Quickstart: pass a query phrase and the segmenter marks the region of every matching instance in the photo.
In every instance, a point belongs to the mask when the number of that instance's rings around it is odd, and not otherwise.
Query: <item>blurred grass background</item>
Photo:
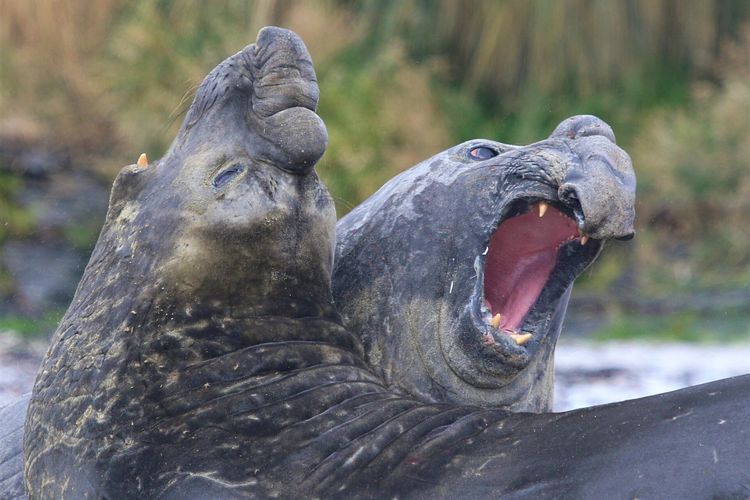
[[[48,334],[65,308],[103,220],[108,185],[121,166],[134,162],[141,152],[158,159],[168,147],[203,76],[222,59],[253,41],[259,27],[272,24],[291,28],[303,37],[314,59],[321,91],[320,113],[329,128],[330,143],[318,169],[336,199],[340,217],[400,171],[460,141],[480,136],[520,145],[545,138],[562,119],[574,114],[597,114],[613,126],[620,145],[631,154],[639,180],[637,236],[632,242],[611,245],[596,265],[579,280],[567,331],[603,338],[710,340],[750,339],[750,113],[750,2],[739,0],[530,0],[526,1],[392,0],[249,1],[149,0],[0,0],[0,328],[27,335]],[[68,271],[54,279],[61,261]]]

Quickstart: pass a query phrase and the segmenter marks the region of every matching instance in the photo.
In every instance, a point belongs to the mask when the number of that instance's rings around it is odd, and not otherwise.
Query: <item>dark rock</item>
[[[70,168],[70,158],[66,153],[49,148],[39,144],[30,144],[26,141],[9,140],[0,140],[0,170],[4,170],[31,178],[44,178],[54,173],[61,172]]]
[[[4,246],[0,262],[13,281],[12,289],[13,293],[7,302],[5,312],[26,315],[39,315],[50,309],[64,308],[70,300],[85,266],[88,257],[84,252],[78,251],[55,242],[49,245],[38,241],[10,241]]]
[[[71,171],[52,175],[43,181],[26,182],[18,197],[19,204],[36,215],[36,231],[41,237],[55,235],[59,238],[67,238],[75,228],[95,228],[94,236],[103,222],[108,200],[108,187],[88,173],[79,171]],[[90,241],[86,246],[93,245],[94,241]]]
[[[70,159],[66,154],[39,144],[22,141],[0,140],[0,169],[5,175],[21,180],[9,194],[9,210],[28,214],[33,222],[31,229],[24,229],[22,238],[17,235],[0,242],[0,276],[4,278],[0,295],[0,315],[29,316],[36,319],[52,310],[65,308],[72,297],[105,215],[108,199],[109,183],[83,168],[73,168]]]

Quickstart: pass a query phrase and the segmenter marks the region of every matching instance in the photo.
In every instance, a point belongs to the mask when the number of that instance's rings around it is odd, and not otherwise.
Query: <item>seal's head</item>
[[[635,180],[629,156],[616,145],[611,128],[593,116],[579,116],[563,121],[548,139],[522,148],[485,140],[473,140],[443,152],[390,181],[381,190],[339,222],[334,281],[334,298],[355,332],[361,332],[371,362],[391,384],[431,400],[503,405],[520,410],[547,410],[551,405],[553,352],[574,279],[596,258],[605,239],[627,239],[633,236]]]
[[[115,182],[107,222],[100,245],[103,254],[110,251],[107,237],[115,244],[117,252],[148,281],[139,285],[139,293],[152,292],[157,301],[192,308],[212,303],[221,308],[245,308],[249,314],[269,313],[287,307],[307,308],[311,297],[325,301],[331,263],[335,212],[329,195],[312,168],[327,147],[326,127],[314,111],[318,100],[318,89],[310,57],[300,39],[291,32],[269,27],[260,32],[257,42],[224,61],[206,77],[168,154],[153,165],[125,167]]]

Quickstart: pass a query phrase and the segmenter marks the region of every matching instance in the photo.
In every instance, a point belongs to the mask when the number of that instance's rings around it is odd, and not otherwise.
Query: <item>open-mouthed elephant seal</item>
[[[334,298],[350,329],[362,337],[368,361],[386,383],[428,401],[496,405],[519,411],[552,411],[553,356],[574,279],[595,259],[606,239],[631,237],[634,233],[635,176],[628,155],[616,146],[611,128],[595,116],[576,116],[562,122],[548,139],[522,148],[487,140],[472,140],[438,154],[389,181],[379,191],[339,221],[333,278]]]
[[[318,94],[309,58],[299,38],[286,30],[264,29],[256,44],[229,58],[207,77],[171,150],[154,165],[126,169],[116,181],[107,220],[71,307],[60,325],[34,387],[25,430],[25,479],[30,498],[335,498],[538,497],[575,498],[738,495],[746,481],[750,392],[748,377],[727,380],[661,396],[561,414],[529,414],[454,404],[428,404],[388,389],[366,363],[357,337],[346,331],[333,307],[330,279],[334,224],[333,203],[311,168],[325,147],[325,129],[313,112]]]

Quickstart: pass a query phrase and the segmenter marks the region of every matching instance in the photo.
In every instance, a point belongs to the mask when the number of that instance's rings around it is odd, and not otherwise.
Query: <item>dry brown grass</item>
[[[234,0],[208,3],[195,0],[181,0],[169,3],[149,1],[135,3],[122,0],[79,1],[75,0],[0,0],[0,52],[5,60],[0,82],[4,91],[0,95],[0,135],[33,135],[26,140],[45,142],[68,150],[78,163],[112,172],[122,163],[132,161],[142,149],[159,155],[174,132],[176,118],[167,118],[184,110],[190,97],[181,100],[187,89],[194,88],[208,69],[222,58],[252,40],[254,27],[278,22],[288,2],[269,0],[250,3]]]
[[[592,92],[642,69],[645,63],[685,65],[700,71],[708,69],[717,53],[721,39],[734,24],[733,14],[747,10],[747,6],[737,1],[708,0],[697,2],[679,2],[672,0],[599,1],[579,0],[554,1],[542,0],[514,1],[477,0],[469,3],[459,0],[441,0],[431,4],[431,9],[413,0],[396,3],[387,22],[392,32],[407,32],[416,51],[448,54],[455,70],[455,80],[492,95],[511,97],[532,88],[543,92],[558,91],[569,86],[582,93]]]
[[[86,139],[94,131],[111,129],[111,122],[99,108],[101,90],[93,73],[92,62],[99,55],[120,2],[113,0],[103,0],[89,3],[46,0],[32,0],[26,1],[0,0],[0,41],[6,62],[0,79],[3,89],[0,104],[4,121],[12,119],[38,122],[36,127],[28,126],[41,134],[55,134],[63,142],[88,148],[94,146]],[[73,130],[64,122],[76,115],[79,127]],[[9,126],[0,124],[4,133]],[[58,117],[66,117],[59,122]]]
[[[631,149],[632,156],[639,173],[639,223],[645,237],[639,246],[638,260],[649,268],[662,270],[663,274],[642,276],[654,286],[662,278],[664,284],[676,283],[685,286],[696,284],[722,285],[746,282],[750,277],[750,220],[747,216],[750,211],[750,28],[740,42],[726,47],[718,64],[719,84],[702,83],[695,86],[693,104],[689,109],[659,113],[646,123]]]

